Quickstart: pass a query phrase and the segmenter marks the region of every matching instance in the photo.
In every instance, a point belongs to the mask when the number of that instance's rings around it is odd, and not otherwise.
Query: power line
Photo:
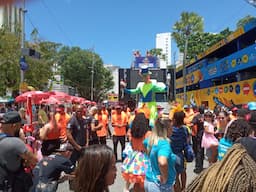
[[[38,37],[39,36],[41,36],[41,34],[40,34],[38,29],[34,24],[32,21],[31,16],[30,18],[29,14],[25,15],[27,16],[29,22],[33,28],[37,30]]]
[[[41,2],[47,11],[51,16],[54,22],[61,34],[63,34],[66,39],[67,39],[70,44],[70,45],[74,45],[73,44],[71,40],[63,29],[59,23],[56,19],[56,18],[53,13],[47,5],[44,0],[41,0]]]

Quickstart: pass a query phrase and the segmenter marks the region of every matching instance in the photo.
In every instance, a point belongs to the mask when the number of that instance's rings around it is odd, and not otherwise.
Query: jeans
[[[172,192],[173,190],[173,185],[169,184],[159,184],[145,180],[144,184],[145,192]]]
[[[118,142],[120,142],[121,146],[121,155],[120,155],[122,158],[122,162],[124,159],[122,156],[122,153],[125,148],[125,136],[117,136],[113,135],[113,143],[114,153],[116,157],[116,160],[118,160],[117,149]]]
[[[195,169],[197,170],[201,170],[199,171],[203,170],[204,154],[204,148],[201,147],[202,138],[203,132],[203,130],[200,130],[197,135],[197,136],[194,137],[193,146],[194,146],[195,158]]]

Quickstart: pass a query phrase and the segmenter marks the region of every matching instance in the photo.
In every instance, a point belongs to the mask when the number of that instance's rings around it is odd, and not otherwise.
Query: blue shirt
[[[158,164],[158,157],[162,156],[167,158],[168,160],[168,178],[166,184],[174,185],[176,175],[175,166],[176,156],[172,151],[170,144],[170,143],[168,140],[160,139],[157,145],[153,145],[149,156],[149,160],[150,160],[148,169],[146,171],[146,180],[159,184],[160,184],[160,181],[158,177],[161,173]],[[148,148],[149,146],[149,140],[148,138],[144,140],[143,145],[144,143],[145,148]]]
[[[218,159],[219,161],[222,160],[222,159],[227,152],[230,147],[232,147],[233,143],[231,140],[227,139],[224,137],[225,138],[221,138],[219,142],[218,149]]]

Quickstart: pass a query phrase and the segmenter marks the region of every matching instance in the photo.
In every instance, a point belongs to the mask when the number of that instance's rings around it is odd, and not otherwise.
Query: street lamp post
[[[21,19],[21,26],[22,24],[21,29],[21,51],[25,46],[25,12],[26,14],[25,5],[25,0],[23,0],[23,5],[21,9],[20,7]],[[20,70],[20,83],[22,84],[24,81],[24,72],[21,68]],[[24,61],[25,63],[25,60]]]
[[[94,54],[94,50],[93,48],[92,55],[92,60],[91,75],[91,100],[92,102],[94,97],[93,96],[94,82],[94,67],[95,61]]]
[[[186,65],[187,57],[188,41],[190,33],[191,27],[189,24],[187,27],[186,25],[185,34],[185,42],[184,53],[183,57],[184,55],[183,62],[183,88],[184,86],[183,91],[184,96],[183,100],[183,104],[185,104],[187,99],[186,90],[187,92],[186,87],[187,86],[186,82],[187,84],[186,79]]]
[[[184,96],[183,99],[183,104],[187,103],[186,102],[186,85],[187,87],[186,82],[186,64],[187,50],[188,42],[188,38],[186,35],[185,44],[183,59],[183,88],[184,86],[183,91]]]

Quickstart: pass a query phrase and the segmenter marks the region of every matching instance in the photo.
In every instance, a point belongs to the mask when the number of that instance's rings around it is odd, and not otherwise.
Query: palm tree
[[[193,12],[182,12],[181,15],[180,21],[178,21],[174,24],[173,29],[172,36],[177,44],[178,48],[179,48],[180,52],[184,52],[185,50],[186,39],[189,39],[189,36],[198,33],[202,33],[203,31],[203,18],[195,13]],[[191,56],[190,52],[188,49],[188,54],[187,54],[190,59]]]

